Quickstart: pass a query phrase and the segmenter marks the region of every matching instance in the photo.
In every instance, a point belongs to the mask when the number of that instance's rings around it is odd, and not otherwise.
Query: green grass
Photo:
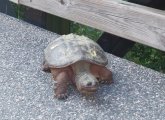
[[[135,46],[126,54],[125,58],[136,63],[147,67],[155,70],[161,72],[165,73],[165,52],[163,52],[153,48],[140,44],[135,44]]]
[[[102,32],[102,31],[89,27],[81,24],[75,23],[73,22],[71,25],[71,32],[74,33],[78,34],[79,35],[84,35],[95,41],[101,36]]]

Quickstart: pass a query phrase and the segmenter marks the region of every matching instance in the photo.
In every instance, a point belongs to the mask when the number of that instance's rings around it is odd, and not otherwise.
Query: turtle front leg
[[[89,69],[91,69],[91,73],[97,78],[99,83],[109,84],[113,83],[112,78],[112,72],[105,67],[104,66],[92,65],[91,64],[91,68]]]
[[[58,71],[57,69],[51,69],[51,72],[55,81],[56,81],[55,86],[54,93],[55,91],[55,97],[59,99],[66,99],[68,97],[67,90],[69,82],[69,75],[67,71],[61,71],[63,70]]]
[[[99,81],[98,79],[99,83],[107,84],[109,84],[113,83],[112,76],[112,72],[105,67],[103,67],[98,71],[99,75]]]

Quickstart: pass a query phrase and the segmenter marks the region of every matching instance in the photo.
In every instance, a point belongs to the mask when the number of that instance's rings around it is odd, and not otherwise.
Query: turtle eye
[[[95,78],[98,80],[101,78],[97,77]]]

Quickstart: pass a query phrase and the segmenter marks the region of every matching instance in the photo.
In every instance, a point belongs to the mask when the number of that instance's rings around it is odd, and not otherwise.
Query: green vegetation
[[[96,29],[83,25],[73,22],[71,25],[71,32],[74,33],[78,34],[79,35],[84,35],[95,41],[101,36],[102,32]]]
[[[19,19],[23,19],[24,17],[24,12],[26,7],[25,6],[17,5],[13,3],[11,3],[14,8],[16,15],[17,18]]]
[[[153,48],[140,44],[135,44],[135,46],[129,51],[125,57],[125,58],[138,64],[140,64],[147,67],[158,71],[161,72],[165,73],[165,52],[163,52]]]

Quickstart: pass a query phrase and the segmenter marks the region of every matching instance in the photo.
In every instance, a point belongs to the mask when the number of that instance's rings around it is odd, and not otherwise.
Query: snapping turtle
[[[68,34],[70,35],[63,35],[60,37],[56,39],[48,45],[44,51],[45,58],[43,65],[43,71],[47,72],[51,72],[52,75],[55,81],[56,81],[55,86],[55,97],[60,98],[58,99],[63,99],[67,97],[67,92],[68,84],[71,83],[76,86],[79,91],[84,94],[90,94],[94,93],[97,89],[98,83],[112,83],[112,75],[111,71],[106,68],[105,66],[108,62],[108,61],[104,52],[100,46],[90,39],[84,36],[81,36],[73,34]]]

